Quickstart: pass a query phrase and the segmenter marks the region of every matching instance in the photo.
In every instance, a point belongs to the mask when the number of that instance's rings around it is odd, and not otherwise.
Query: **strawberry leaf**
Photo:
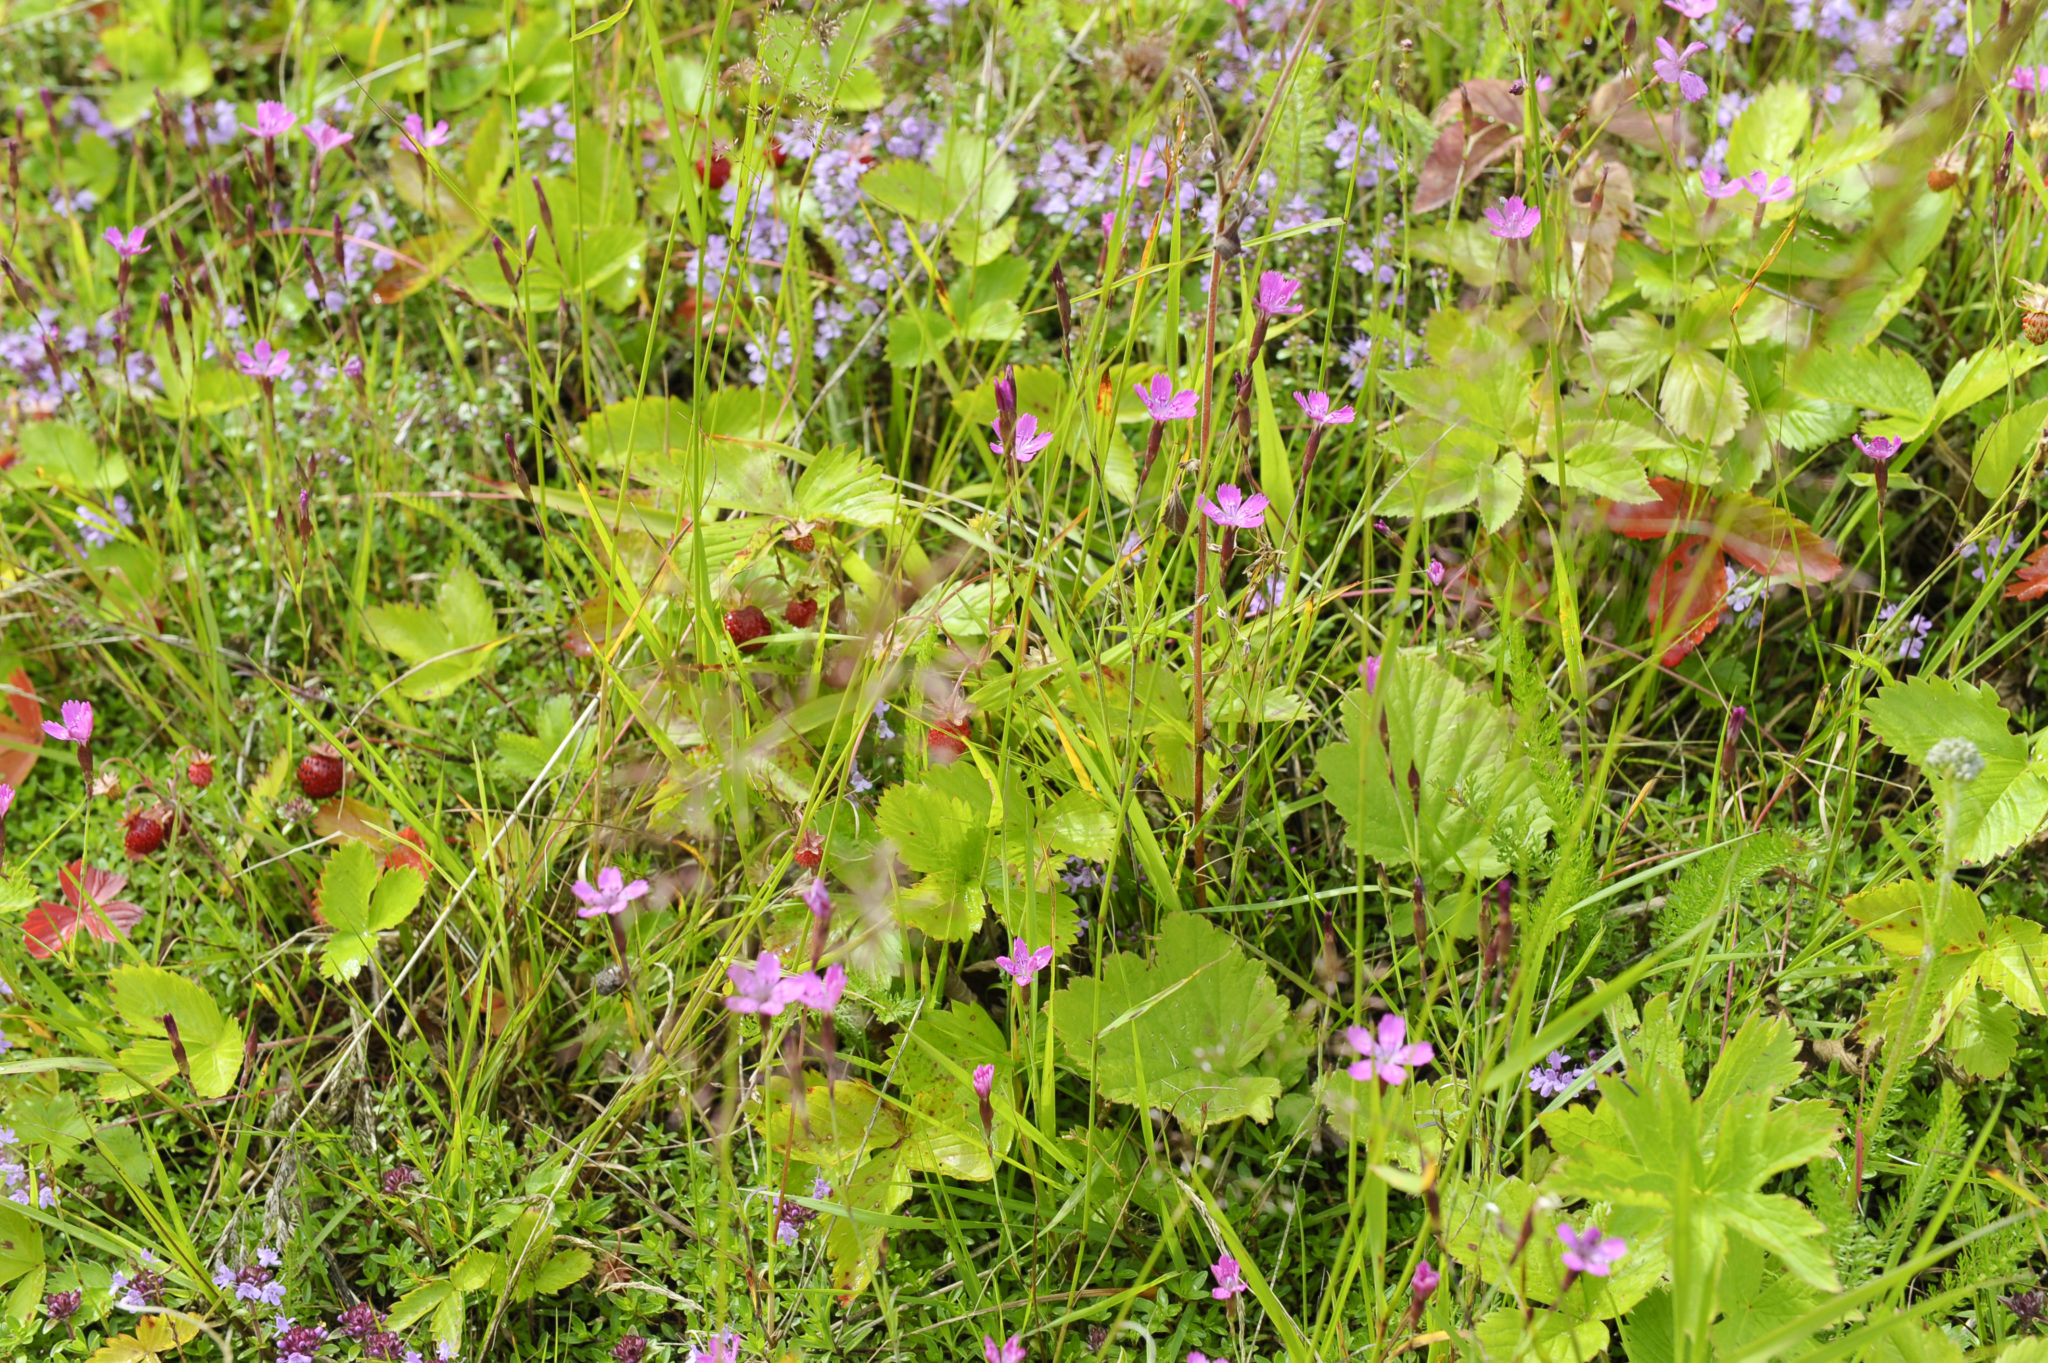
[[[212,997],[197,982],[155,966],[123,966],[112,971],[110,986],[117,1015],[133,1030],[149,1038],[120,1052],[119,1060],[128,1073],[102,1075],[100,1081],[102,1095],[115,1100],[162,1086],[181,1071],[177,1051],[182,1048],[194,1091],[203,1098],[221,1097],[233,1088],[244,1061],[244,1034],[237,1020],[224,1016]],[[177,1025],[177,1045],[172,1042],[164,1018],[169,1017]]]
[[[380,872],[378,853],[367,844],[349,843],[336,849],[322,874],[320,912],[334,932],[324,947],[320,968],[323,976],[336,981],[352,979],[375,954],[378,933],[397,927],[409,917],[424,892],[425,881],[418,871],[406,865]]]
[[[1660,657],[1665,666],[1674,666],[1694,650],[1717,627],[1727,588],[1726,560],[1701,537],[1687,538],[1661,562],[1649,582],[1646,612],[1659,640],[1669,640]]]
[[[1666,477],[1649,480],[1658,500],[1651,503],[1611,503],[1608,512],[1608,528],[1631,538],[1650,539],[1673,533],[1700,535],[1758,574],[1778,582],[1828,582],[1840,574],[1843,565],[1825,540],[1813,529],[1773,504],[1742,493],[1716,495],[1696,486]]]

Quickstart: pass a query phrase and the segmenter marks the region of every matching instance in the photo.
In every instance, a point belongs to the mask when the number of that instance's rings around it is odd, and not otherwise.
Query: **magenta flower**
[[[268,140],[283,137],[297,124],[297,117],[282,103],[275,101],[263,101],[258,104],[255,126],[242,125],[245,130],[258,137]]]
[[[978,1098],[986,1102],[991,1098],[995,1073],[993,1064],[983,1064],[975,1067],[972,1072],[972,1087]]]
[[[1902,438],[1883,436],[1867,438],[1860,434],[1852,436],[1852,443],[1867,457],[1881,464],[1898,454],[1903,444]]]
[[[1112,211],[1101,214],[1100,227],[1105,239],[1113,235],[1116,222],[1116,213]]]
[[[1020,1337],[1012,1335],[1007,1341],[1000,1344],[992,1337],[984,1337],[983,1348],[984,1363],[1023,1363],[1028,1355]]]
[[[354,134],[335,128],[320,119],[309,124],[305,130],[306,135],[315,148],[317,156],[321,158],[354,140]]]
[[[1539,209],[1525,202],[1521,196],[1511,196],[1484,210],[1483,215],[1490,225],[1491,236],[1503,240],[1526,239],[1532,235],[1541,222],[1541,213]]]
[[[1563,1264],[1573,1275],[1584,1274],[1603,1278],[1609,1276],[1610,1266],[1626,1254],[1628,1246],[1624,1239],[1605,1235],[1598,1227],[1589,1223],[1584,1233],[1575,1233],[1568,1224],[1556,1227],[1556,1234],[1566,1247],[1562,1257]]]
[[[1196,415],[1200,401],[1199,394],[1193,390],[1174,391],[1172,380],[1163,370],[1146,383],[1133,385],[1134,390],[1154,421],[1163,421],[1187,419]]]
[[[290,372],[290,352],[286,350],[274,350],[266,338],[257,342],[252,352],[237,352],[237,369],[245,376],[271,383]]]
[[[1678,50],[1666,39],[1660,36],[1655,41],[1661,56],[1652,62],[1652,69],[1660,80],[1678,87],[1680,95],[1688,102],[1697,102],[1708,94],[1708,86],[1701,77],[1687,68],[1687,63],[1696,53],[1707,50],[1707,44],[1696,41],[1687,45],[1683,51]]]
[[[1035,951],[1021,938],[1014,938],[1011,955],[996,957],[996,964],[1006,973],[1011,976],[1019,987],[1030,987],[1037,972],[1050,964],[1054,953],[1052,946],[1048,945]]]
[[[1323,427],[1350,424],[1355,420],[1355,409],[1349,405],[1332,410],[1331,400],[1327,393],[1318,390],[1306,393],[1298,392],[1293,394],[1295,400],[1306,416],[1316,426]]]
[[[1705,18],[1717,9],[1719,0],[1666,0],[1666,6],[1689,20],[1697,21]]]
[[[1036,417],[1028,412],[1017,416],[1014,457],[1018,463],[1028,463],[1052,443],[1054,437],[1051,431],[1040,431]],[[1002,433],[1002,419],[991,424],[998,438],[989,444],[990,452],[998,457],[1005,456],[1006,450],[1000,438]]]
[[[1709,197],[1718,200],[1727,199],[1745,191],[1751,193],[1762,203],[1778,202],[1790,198],[1795,189],[1792,179],[1789,175],[1774,179],[1762,169],[1724,182],[1718,170],[1710,166],[1701,170],[1701,183]]]
[[[1346,1028],[1346,1042],[1362,1059],[1348,1067],[1347,1072],[1355,1081],[1364,1082],[1377,1078],[1387,1084],[1397,1086],[1407,1081],[1409,1069],[1432,1063],[1433,1047],[1427,1042],[1406,1042],[1407,1026],[1405,1019],[1398,1014],[1388,1013],[1381,1016],[1377,1025],[1377,1035],[1360,1025]]]
[[[401,141],[405,143],[408,149],[422,156],[427,150],[445,144],[450,136],[447,121],[439,120],[431,131],[426,129],[422,117],[417,114],[408,114],[404,119]]]
[[[1721,173],[1715,166],[1709,165],[1701,168],[1700,177],[1702,187],[1710,199],[1721,200],[1729,198],[1743,192],[1747,187],[1746,179],[1742,177],[1724,183]]]
[[[61,723],[44,722],[41,729],[54,740],[82,744],[90,742],[93,735],[95,721],[93,707],[89,701],[65,700],[60,707]]]
[[[1788,175],[1772,179],[1768,177],[1766,172],[1760,170],[1751,173],[1748,180],[1751,191],[1761,203],[1779,202],[1790,198],[1795,190],[1792,178]]]
[[[1241,1264],[1230,1254],[1224,1251],[1210,1269],[1215,1285],[1211,1290],[1212,1299],[1227,1300],[1243,1293],[1247,1287],[1241,1273]]]
[[[1371,694],[1375,691],[1382,664],[1381,655],[1368,655],[1361,664],[1360,671],[1365,682],[1367,693]]]
[[[779,956],[773,952],[762,952],[751,970],[737,961],[728,967],[728,973],[734,992],[724,1000],[728,1011],[772,1017],[780,1014],[793,999],[790,981],[784,980]]]
[[[814,877],[802,892],[803,901],[813,914],[815,920],[822,922],[829,920],[833,910],[833,901],[825,882],[820,877]]]
[[[4,781],[0,781],[0,822],[4,822],[16,795],[16,789]]]
[[[1442,587],[1446,577],[1446,569],[1444,564],[1439,560],[1432,558],[1429,563],[1426,572],[1428,579],[1433,586]]]
[[[117,228],[108,226],[102,237],[116,252],[122,260],[131,260],[148,252],[150,248],[146,243],[146,229],[142,226],[134,226],[124,234]]]
[[[2017,66],[2009,82],[2010,88],[2020,92],[2031,93],[2048,92],[2048,65],[2030,68],[2025,66]]]
[[[620,914],[632,901],[649,894],[649,882],[642,878],[626,883],[620,870],[616,866],[600,868],[596,886],[580,878],[571,887],[573,894],[584,906],[578,909],[578,917],[585,918]]]
[[[1231,484],[1223,484],[1217,488],[1215,501],[1204,497],[1198,501],[1198,507],[1211,521],[1220,526],[1239,529],[1254,530],[1262,528],[1269,501],[1262,493],[1246,497],[1239,488]]]
[[[1261,274],[1254,302],[1255,309],[1263,315],[1301,313],[1302,307],[1293,301],[1302,283],[1272,271],[1266,271]]]
[[[831,1015],[844,994],[846,986],[846,975],[843,965],[835,963],[825,970],[822,975],[811,972],[792,977],[785,982],[784,991],[790,1000],[825,1015]]]
[[[1440,1284],[1441,1276],[1426,1259],[1417,1262],[1412,1278],[1412,1290],[1414,1298],[1417,1302],[1426,1301],[1434,1292]]]

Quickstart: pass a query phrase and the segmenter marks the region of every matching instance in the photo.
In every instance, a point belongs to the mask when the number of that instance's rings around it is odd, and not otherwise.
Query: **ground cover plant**
[[[0,1348],[16,1359],[769,1360],[1947,1360],[2044,1357],[2048,972],[2048,543],[2048,26],[2039,3],[1678,0],[1621,7],[1335,0],[197,4],[20,0],[2,7],[0,286]]]

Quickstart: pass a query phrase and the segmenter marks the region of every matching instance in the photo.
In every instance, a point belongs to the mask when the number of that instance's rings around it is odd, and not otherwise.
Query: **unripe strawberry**
[[[162,847],[167,838],[173,818],[172,812],[166,807],[159,805],[130,813],[124,820],[124,849],[129,860],[139,860],[152,854]]]
[[[749,605],[725,614],[724,623],[730,637],[744,652],[758,653],[763,646],[760,641],[770,634],[772,627],[764,612],[757,606]]]
[[[323,743],[314,746],[298,765],[296,775],[302,791],[307,798],[314,800],[327,800],[339,794],[343,786],[345,766],[341,753],[331,745]]]
[[[199,789],[207,789],[214,779],[213,755],[203,751],[195,751],[187,762],[186,775],[188,783]]]
[[[818,613],[818,606],[815,600],[807,597],[791,600],[785,608],[784,617],[788,624],[797,628],[806,628],[812,624]]]
[[[2036,345],[2048,345],[2048,311],[2033,311],[2025,314],[2022,319],[2022,330],[2029,341]]]

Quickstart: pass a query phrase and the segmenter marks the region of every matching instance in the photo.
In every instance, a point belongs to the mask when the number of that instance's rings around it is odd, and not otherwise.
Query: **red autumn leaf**
[[[59,873],[64,903],[44,901],[24,919],[24,943],[31,957],[45,960],[61,949],[82,928],[100,941],[111,942],[125,936],[143,917],[142,907],[117,897],[127,884],[127,876],[73,861]]]
[[[1664,666],[1673,666],[1690,653],[1717,627],[1728,584],[1725,557],[1705,538],[1696,536],[1686,539],[1661,562],[1650,579],[1646,612],[1660,639],[1672,639],[1660,657]]]
[[[1609,528],[1630,538],[1654,539],[1676,532],[1704,537],[1748,568],[1771,580],[1795,582],[1828,582],[1840,574],[1843,566],[1830,545],[1811,527],[1772,504],[1742,493],[1718,494],[1666,477],[1649,480],[1660,499],[1652,503],[1610,503],[1607,518]]]
[[[43,710],[25,670],[17,669],[7,680],[6,689],[9,714],[0,715],[0,780],[17,787],[21,785],[40,756],[44,740],[42,728]]]
[[[2028,601],[2048,595],[2048,545],[2044,545],[2033,552],[2017,570],[2011,583],[2006,587],[2004,595],[2009,599]]]

